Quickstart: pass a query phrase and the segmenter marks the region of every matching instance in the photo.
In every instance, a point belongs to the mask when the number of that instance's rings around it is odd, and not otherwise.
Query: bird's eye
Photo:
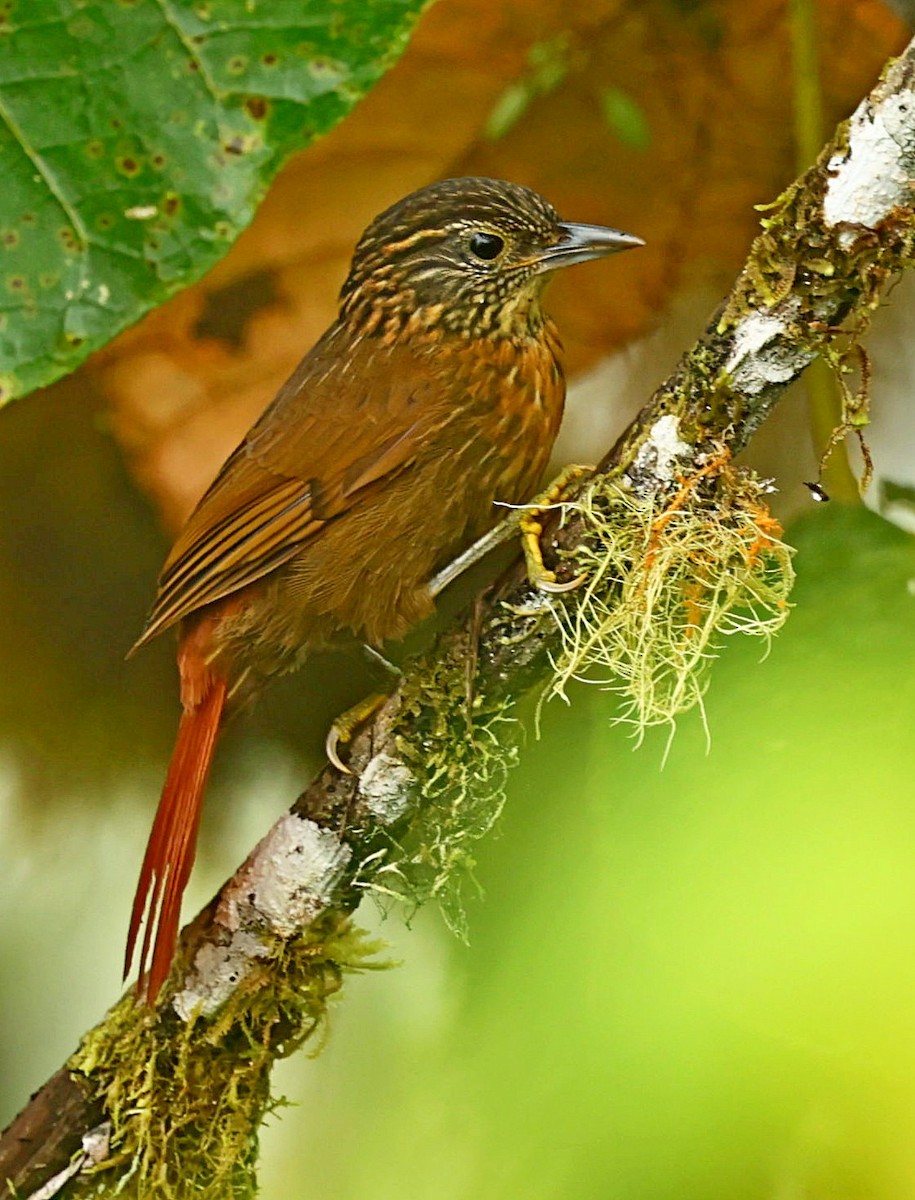
[[[504,248],[504,239],[495,234],[481,231],[476,231],[471,237],[469,243],[470,250],[477,258],[487,261],[491,261],[497,258]]]

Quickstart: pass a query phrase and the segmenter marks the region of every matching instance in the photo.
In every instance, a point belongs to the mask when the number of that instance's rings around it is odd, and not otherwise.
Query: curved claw
[[[329,760],[337,770],[346,775],[353,775],[354,771],[343,762],[338,752],[341,744],[350,741],[359,726],[375,714],[388,698],[388,693],[373,693],[338,717],[331,726],[325,739],[325,749]]]
[[[545,566],[540,540],[544,528],[538,517],[557,502],[561,502],[570,484],[593,473],[594,468],[574,465],[566,468],[556,480],[521,513],[519,521],[523,551],[526,559],[528,577],[532,585],[542,592],[550,594],[561,594],[573,591],[585,582],[587,575],[582,574],[566,582],[558,583],[554,572]]]
[[[338,753],[338,747],[342,741],[348,740],[344,735],[336,722],[330,728],[325,739],[325,752],[330,763],[340,772],[347,775],[353,774],[349,767],[343,762]]]
[[[535,585],[539,590],[549,594],[562,594],[571,592],[582,586],[586,581],[588,577],[586,573],[582,573],[570,580],[561,583],[553,579],[545,578],[535,579]]]

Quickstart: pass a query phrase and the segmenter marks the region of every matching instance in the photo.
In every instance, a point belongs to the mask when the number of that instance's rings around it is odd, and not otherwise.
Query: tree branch
[[[249,1195],[253,1189],[258,1126],[269,1104],[269,1069],[313,1032],[346,971],[372,966],[371,951],[349,917],[366,891],[415,903],[438,896],[452,925],[462,924],[458,883],[470,847],[499,816],[504,778],[518,751],[512,707],[532,686],[609,663],[619,674],[637,721],[666,720],[702,696],[701,648],[739,615],[751,632],[769,632],[783,617],[791,570],[757,480],[729,465],[794,380],[817,355],[832,363],[843,388],[848,429],[866,420],[866,370],[855,395],[846,378],[863,359],[859,338],[892,277],[911,263],[915,236],[915,42],[835,135],[815,165],[768,208],[741,276],[702,336],[605,457],[594,481],[554,519],[545,546],[564,578],[585,571],[589,583],[561,598],[534,592],[518,566],[407,668],[399,687],[351,744],[352,775],[325,768],[184,934],[175,967],[155,1013],[122,998],[0,1138],[0,1179],[19,1196],[89,1195],[105,1181],[128,1195]],[[661,630],[661,644],[636,644],[646,623]],[[109,1120],[111,1139],[94,1136]]]

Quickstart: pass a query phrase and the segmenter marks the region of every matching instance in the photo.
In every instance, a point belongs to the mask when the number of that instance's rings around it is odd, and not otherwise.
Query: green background
[[[664,769],[662,732],[638,749],[612,721],[613,698],[583,685],[547,710],[542,741],[529,737],[498,835],[481,847],[478,875],[487,896],[470,907],[471,946],[457,944],[430,909],[406,931],[396,911],[382,924],[370,903],[361,915],[390,942],[397,968],[348,980],[319,1058],[300,1054],[279,1070],[276,1086],[298,1103],[270,1120],[262,1176],[266,1197],[498,1197],[893,1198],[908,1194],[915,1170],[912,1138],[915,828],[911,773],[915,687],[915,550],[909,537],[872,514],[818,506],[787,534],[797,548],[796,610],[763,663],[756,643],[731,641],[714,669],[708,699],[711,750],[695,714],[683,720]],[[0,800],[0,1121],[10,1117],[117,993],[126,914],[174,723],[171,647],[164,642],[126,665],[122,657],[139,625],[162,547],[150,516],[126,480],[114,447],[63,387],[34,404],[13,407],[0,457],[0,499],[8,516],[0,544],[0,596],[7,616],[0,641],[0,706],[7,734]],[[317,763],[326,722],[371,683],[358,658],[321,659],[267,697],[258,717],[235,728],[224,744],[187,911],[204,902]]]
[[[708,701],[711,751],[697,720],[685,719],[662,771],[663,738],[650,739],[636,752],[610,724],[608,698],[580,688],[570,709],[553,706],[541,744],[531,745],[515,778],[501,837],[486,847],[480,866],[487,901],[472,915],[473,945],[442,950],[428,928],[419,936],[420,962],[411,963],[413,938],[396,939],[416,982],[386,976],[359,981],[355,1004],[307,1090],[308,1107],[285,1119],[296,1128],[270,1177],[279,1197],[285,1171],[318,1172],[319,1186],[300,1195],[588,1198],[895,1197],[912,1194],[915,1036],[912,1018],[915,908],[915,814],[911,783],[915,705],[914,555],[911,540],[871,514],[819,509],[790,532],[798,551],[797,610],[765,663],[753,644],[731,645],[716,668]]]

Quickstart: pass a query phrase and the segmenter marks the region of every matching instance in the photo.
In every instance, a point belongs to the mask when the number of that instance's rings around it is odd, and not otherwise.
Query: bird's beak
[[[558,225],[563,237],[561,241],[539,253],[537,257],[537,268],[539,273],[548,272],[561,267],[592,260],[645,244],[642,238],[617,230],[595,225],[568,223],[563,222]]]

